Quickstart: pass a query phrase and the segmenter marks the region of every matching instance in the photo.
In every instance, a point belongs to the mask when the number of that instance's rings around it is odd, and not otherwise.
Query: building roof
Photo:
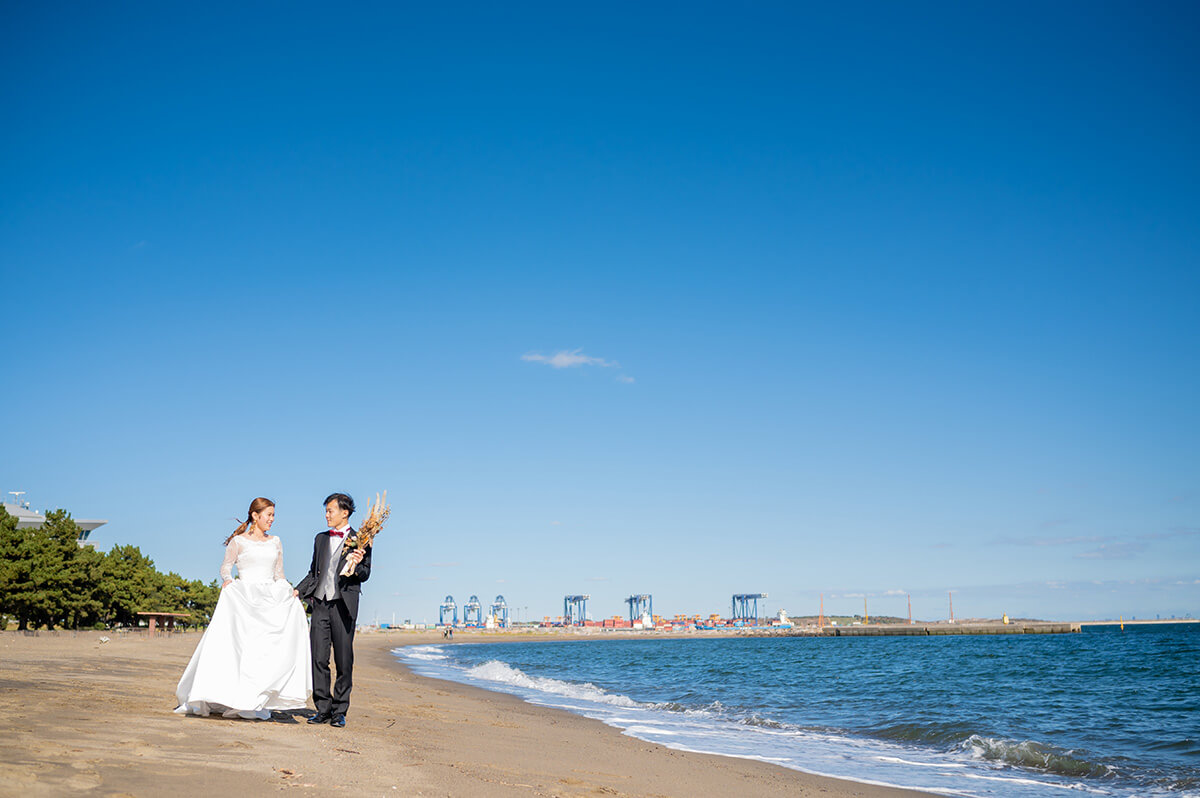
[[[17,529],[36,529],[43,525],[46,519],[44,514],[35,512],[25,506],[7,502],[3,502],[3,508],[8,514],[17,518]],[[83,533],[85,539],[90,532],[107,523],[107,520],[89,519],[73,519],[75,523]]]

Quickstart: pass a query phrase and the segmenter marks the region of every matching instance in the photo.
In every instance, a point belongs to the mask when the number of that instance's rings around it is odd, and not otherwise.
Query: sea
[[[634,737],[671,748],[759,760],[810,773],[957,796],[1060,797],[1071,791],[1099,796],[1200,796],[1200,624],[1090,627],[1073,634],[904,637],[850,637],[620,638],[429,645],[398,648],[394,654],[418,674],[516,695],[533,704],[559,708],[599,720]]]

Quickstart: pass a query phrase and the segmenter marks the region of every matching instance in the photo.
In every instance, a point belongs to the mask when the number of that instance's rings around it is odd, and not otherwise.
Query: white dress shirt
[[[337,569],[346,534],[350,528],[349,524],[336,530],[343,532],[343,537],[330,536],[326,533],[329,545],[328,563],[323,573],[317,596],[322,599],[328,601],[335,599],[338,595],[335,582],[337,575]]]

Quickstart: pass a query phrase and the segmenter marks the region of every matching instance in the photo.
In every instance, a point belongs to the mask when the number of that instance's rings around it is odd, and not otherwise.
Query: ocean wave
[[[727,708],[719,701],[713,701],[703,705],[697,705],[674,701],[668,701],[651,705],[653,709],[692,716],[721,716],[726,714]]]
[[[1190,756],[1200,755],[1200,744],[1195,740],[1190,738],[1186,738],[1181,740],[1175,740],[1156,742],[1147,742],[1147,747],[1152,750],[1169,751],[1177,751]]]
[[[736,707],[728,707],[720,701],[714,701],[699,706],[672,701],[648,705],[652,709],[691,717],[714,718],[757,728],[784,730],[798,730],[798,727],[764,716],[753,710]]]
[[[864,729],[867,734],[883,739],[903,742],[949,746],[958,745],[971,737],[975,731],[971,728],[960,724],[937,724],[899,723]]]
[[[756,714],[752,714],[739,721],[744,725],[772,729],[785,729],[790,728],[788,725],[772,719],[762,717]]]
[[[412,646],[401,649],[395,649],[392,653],[404,658],[430,662],[439,661],[444,661],[449,659],[442,648],[438,646]]]
[[[545,677],[532,676],[506,663],[496,660],[490,660],[481,664],[467,668],[465,674],[471,678],[533,690],[553,695],[627,708],[639,707],[643,705],[624,695],[611,693],[591,683],[573,683]]]
[[[976,734],[971,736],[961,743],[960,749],[974,758],[1042,771],[1072,778],[1110,778],[1118,775],[1118,770],[1112,765],[1090,761],[1080,756],[1080,752],[1062,749],[1032,741],[1018,741],[985,737]]]

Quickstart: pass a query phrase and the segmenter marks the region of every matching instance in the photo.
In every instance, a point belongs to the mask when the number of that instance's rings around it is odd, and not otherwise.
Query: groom
[[[362,582],[368,580],[371,563],[371,547],[346,549],[347,536],[355,535],[348,520],[356,508],[353,499],[345,493],[334,493],[325,499],[325,514],[328,530],[316,536],[312,561],[307,575],[296,587],[297,595],[311,606],[310,640],[313,675],[313,697],[317,713],[307,721],[311,724],[329,723],[335,727],[344,727],[352,685],[353,641]],[[331,693],[329,660],[331,646],[338,677]],[[348,563],[352,566],[350,576],[341,576]]]

